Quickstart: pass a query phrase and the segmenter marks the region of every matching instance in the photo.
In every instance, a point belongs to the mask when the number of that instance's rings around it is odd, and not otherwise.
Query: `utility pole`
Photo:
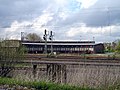
[[[48,36],[46,28],[44,34],[43,38],[45,41],[45,45],[44,52],[47,56],[47,34]]]

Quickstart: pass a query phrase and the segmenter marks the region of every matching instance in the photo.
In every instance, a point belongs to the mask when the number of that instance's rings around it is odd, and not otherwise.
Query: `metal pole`
[[[108,19],[108,26],[110,29],[110,37],[111,35],[111,28],[110,24],[111,26],[111,21],[109,7],[107,11]],[[111,45],[111,41],[109,44],[108,52],[110,53]]]
[[[47,30],[45,28],[45,32],[43,33],[45,33],[43,37],[44,41],[45,39],[45,44],[44,53],[47,54]]]
[[[53,54],[53,44],[51,39],[51,54]]]
[[[45,45],[45,54],[47,54],[47,36],[46,34]]]
[[[24,32],[21,32],[21,41],[25,40],[24,39]]]
[[[49,39],[51,40],[51,54],[53,54],[53,36],[54,36],[52,32],[53,31],[50,31],[50,35]]]
[[[93,37],[93,41],[95,41],[95,37]]]

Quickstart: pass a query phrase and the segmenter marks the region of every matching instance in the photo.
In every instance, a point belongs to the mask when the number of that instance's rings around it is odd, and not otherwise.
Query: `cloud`
[[[0,20],[2,21],[1,24],[0,22],[1,26],[5,26],[7,22],[10,22],[6,25],[9,25],[16,20],[19,21],[31,20],[37,17],[42,14],[43,10],[45,10],[48,6],[49,8],[49,4],[48,0],[33,0],[35,1],[31,0],[10,0],[12,1],[6,0],[0,0],[0,13],[1,11],[0,16]]]
[[[45,29],[49,31],[51,31],[51,30],[55,32],[55,39],[58,40],[80,40],[80,36],[82,36],[81,39],[86,40],[88,39],[92,40],[94,36],[96,41],[107,41],[107,40],[111,41],[117,38],[119,38],[120,20],[120,8],[119,10],[120,5],[120,1],[118,0],[68,0],[20,0],[10,0],[12,1],[6,0],[0,0],[0,27],[0,36],[4,34],[9,37],[14,38],[19,38],[20,36],[20,32],[25,32],[29,33],[30,32],[34,32],[39,34],[42,36]],[[111,30],[111,37],[110,34],[110,28]]]
[[[102,1],[104,0],[97,0],[97,1],[95,0],[93,5],[91,5],[93,4],[88,4],[93,6],[88,7],[90,8],[83,8],[81,9],[77,12],[71,14],[67,17],[65,21],[60,21],[58,24],[62,25],[60,26],[65,25],[71,25],[77,23],[84,23],[89,27],[98,27],[102,26],[115,25],[119,23],[120,21],[120,8],[119,10],[120,5],[120,1],[118,0],[112,1],[108,0]]]
[[[81,38],[83,40],[93,40],[93,37],[95,37],[95,40],[100,42],[104,42],[113,41],[119,38],[120,38],[120,30],[119,32],[120,26],[118,25],[117,27],[117,25],[102,27],[97,27],[91,28],[93,27],[88,27],[85,25],[79,27],[78,26],[76,27],[69,28],[71,29],[67,31],[66,34],[68,38],[79,37],[79,40]]]
[[[18,38],[20,39],[20,32],[32,33],[36,32],[35,33],[39,34],[43,33],[46,28],[47,30],[47,27],[45,27],[47,23],[53,19],[52,15],[54,14],[48,13],[43,13],[42,15],[38,17],[31,21],[24,21],[22,22],[14,21],[9,28],[7,28],[4,30],[7,35],[9,34],[7,33],[12,33],[8,36],[7,37],[11,39]],[[13,34],[16,33],[16,35],[10,35]]]
[[[96,0],[75,0],[80,3],[81,3],[81,8],[88,8],[93,5],[98,1]]]

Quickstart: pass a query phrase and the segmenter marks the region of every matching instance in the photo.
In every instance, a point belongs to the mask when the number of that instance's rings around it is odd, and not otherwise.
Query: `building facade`
[[[47,46],[45,50],[45,42],[43,41],[22,41],[22,45],[24,45],[27,49],[28,53],[35,53],[33,54],[37,53],[35,54],[40,53],[44,53],[46,49],[47,51],[47,53],[51,53],[51,49],[54,51],[52,52],[61,53],[80,53],[78,54],[85,53],[89,54],[94,53],[103,53],[104,49],[104,48],[103,44],[95,44],[95,41],[51,41],[53,42],[49,41],[47,42],[46,46]],[[97,48],[101,49],[102,50],[97,50]]]

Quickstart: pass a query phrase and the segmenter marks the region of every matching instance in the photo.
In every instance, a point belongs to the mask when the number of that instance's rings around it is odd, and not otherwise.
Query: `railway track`
[[[25,60],[25,63],[41,64],[59,64],[74,65],[106,65],[110,66],[108,65],[115,66],[113,65],[120,66],[120,59],[110,58],[105,57],[101,57],[97,58],[98,57],[92,57],[88,58],[88,57],[83,59],[83,58],[80,57],[82,56],[58,56],[53,58],[49,57],[49,58],[43,55],[42,56],[38,55],[27,55],[27,60]]]
[[[108,63],[120,63],[120,60],[112,60],[108,59],[110,60],[106,59],[80,59],[76,58],[78,59],[70,58],[72,59],[64,58],[43,58],[39,59],[38,60],[36,59],[37,60],[33,59],[33,61],[62,61],[75,62],[94,62],[105,63],[103,62]],[[32,58],[31,59],[32,61]]]
[[[64,57],[56,57],[52,58],[50,57],[51,58],[45,57],[44,57],[36,56],[38,57],[34,56],[30,56],[25,58],[26,60],[27,62],[27,60],[30,61],[51,61],[51,62],[55,61],[68,62],[92,62],[105,63],[120,63],[120,59],[104,58],[89,58],[91,59],[85,58],[81,58],[77,56],[77,57],[68,56]]]
[[[47,57],[43,55],[44,56],[36,55],[26,55],[24,60],[18,61],[14,63],[21,63],[36,64],[58,64],[73,65],[97,65],[101,66],[99,65],[103,66],[101,65],[106,66],[104,65],[109,66],[120,66],[120,59],[116,59],[108,58],[103,57],[95,59],[96,58],[92,59],[94,58],[87,59],[89,58],[84,58],[84,59],[79,56],[60,56],[52,58],[51,57]]]
[[[109,57],[103,56],[96,56],[98,57],[90,56],[85,56],[87,57],[79,56],[61,56],[51,57],[47,57],[44,55],[27,55],[25,56],[26,60],[51,60],[52,59],[54,61],[77,61],[75,62],[84,61],[89,61],[87,62],[91,61],[95,62],[93,61],[100,62],[105,62],[103,61],[108,62],[120,62],[120,58]]]
[[[59,65],[57,64],[62,65],[84,65],[88,66],[86,65],[97,66],[120,66],[120,61],[119,63],[117,62],[112,63],[114,62],[110,63],[112,62],[91,62],[83,61],[77,62],[73,61],[75,62],[71,61],[51,61],[39,60],[41,61],[36,60],[28,61],[30,60],[25,60],[21,62],[18,63],[26,63],[31,64],[35,65],[33,64],[37,65],[42,64],[47,64],[45,65],[50,64],[55,64]]]

